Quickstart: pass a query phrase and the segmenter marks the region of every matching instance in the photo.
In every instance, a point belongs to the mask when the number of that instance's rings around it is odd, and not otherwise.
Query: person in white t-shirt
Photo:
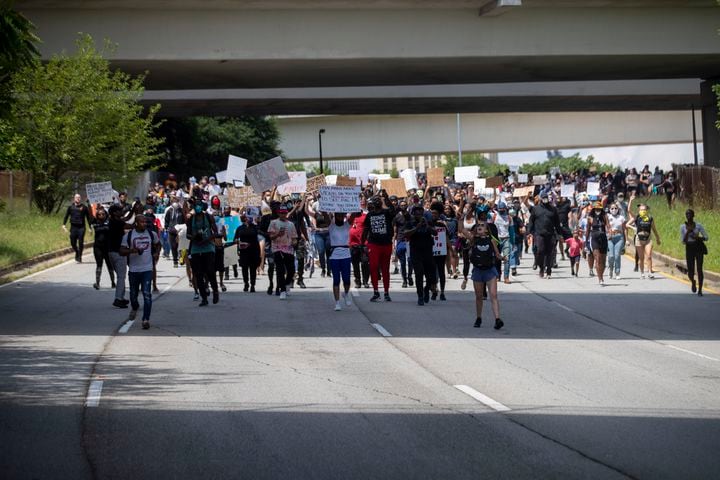
[[[135,221],[135,228],[124,235],[120,247],[120,255],[128,257],[129,282],[131,310],[129,319],[134,320],[139,308],[138,295],[141,288],[144,302],[143,306],[142,329],[149,329],[149,321],[152,305],[152,290],[153,268],[154,263],[153,256],[159,252],[160,242],[157,234],[148,230],[146,223],[148,218],[143,215],[137,215]]]
[[[278,209],[278,218],[271,221],[268,229],[268,233],[272,241],[272,251],[276,268],[277,282],[277,286],[280,291],[280,299],[284,301],[287,297],[288,286],[292,284],[294,278],[295,270],[294,261],[295,263],[294,250],[298,236],[294,224],[288,220],[288,209],[283,206]]]
[[[340,298],[340,284],[342,279],[344,291],[343,296],[346,306],[351,306],[352,304],[349,294],[351,282],[351,254],[349,246],[349,239],[351,224],[346,221],[346,215],[343,213],[335,213],[333,222],[329,224],[329,240],[330,244],[329,267],[332,273],[333,281],[333,292],[336,303],[335,307],[335,311],[340,311],[342,308]]]

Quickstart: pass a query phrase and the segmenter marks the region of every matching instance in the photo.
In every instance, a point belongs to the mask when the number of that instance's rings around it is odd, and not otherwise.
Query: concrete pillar
[[[720,168],[720,131],[715,124],[719,120],[718,103],[717,95],[713,92],[713,86],[720,84],[720,79],[716,78],[704,81],[701,85],[702,113],[702,127],[703,139],[704,165]]]

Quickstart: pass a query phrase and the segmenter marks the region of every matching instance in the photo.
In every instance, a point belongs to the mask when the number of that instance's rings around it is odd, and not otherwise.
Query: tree
[[[20,13],[11,8],[13,2],[4,2],[0,7],[0,117],[5,117],[9,114],[11,101],[10,88],[10,80],[13,74],[23,68],[33,65],[39,59],[39,53],[35,44],[40,42],[39,38],[34,34],[35,26]]]
[[[274,117],[254,116],[242,116],[240,117],[192,117],[177,119],[168,119],[159,131],[160,135],[165,138],[166,154],[166,169],[186,178],[192,176],[207,175],[226,168],[228,153],[248,159],[248,167],[282,154],[279,148],[279,131]]]
[[[306,171],[305,166],[301,163],[286,163],[286,170],[289,171],[297,171],[299,172]]]
[[[570,173],[590,170],[594,166],[599,172],[608,171],[615,171],[617,168],[611,165],[596,163],[592,154],[586,158],[583,158],[577,153],[569,157],[564,157],[559,150],[547,151],[548,158],[545,162],[528,164],[523,164],[520,169],[522,173],[527,173],[533,175],[539,175],[548,174],[552,168],[559,168],[562,173]]]
[[[496,164],[492,162],[487,158],[479,154],[470,153],[468,154],[463,154],[463,166],[479,166],[479,177],[490,177],[502,174],[507,167],[501,164]],[[446,154],[446,162],[443,166],[445,176],[453,176],[455,167],[459,167],[459,156],[455,154]]]
[[[112,72],[104,56],[113,51],[113,46],[106,41],[101,51],[96,50],[94,42],[89,35],[80,35],[76,43],[77,51],[73,56],[56,55],[46,64],[38,62],[22,68],[12,76],[11,89],[14,98],[8,118],[0,121],[0,166],[31,172],[33,180],[33,200],[44,213],[56,212],[70,193],[88,181],[111,180],[116,188],[127,187],[128,178],[126,174],[158,166],[160,141],[153,136],[155,127],[154,118],[159,106],[154,106],[145,113],[137,101],[143,93],[143,76],[133,77],[118,71]]]

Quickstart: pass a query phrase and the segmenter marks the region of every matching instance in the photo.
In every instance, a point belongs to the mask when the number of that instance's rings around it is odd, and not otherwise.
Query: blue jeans
[[[140,272],[129,272],[129,280],[130,300],[131,306],[133,310],[139,310],[139,305],[138,298],[139,290],[142,289],[143,299],[143,311],[142,320],[149,320],[152,306],[152,279],[153,273],[151,269],[150,271]]]
[[[315,247],[319,257],[320,266],[322,270],[326,270],[326,261],[330,244],[329,243],[329,232],[325,231],[326,232],[315,232],[313,235]]]
[[[616,234],[609,237],[608,248],[608,256],[607,260],[608,264],[608,268],[610,272],[619,275],[621,268],[621,259],[625,241],[623,234]]]
[[[166,256],[170,255],[171,247],[169,238],[169,234],[167,231],[163,231],[161,235],[161,239],[163,251],[163,255]]]
[[[503,272],[504,278],[509,278],[511,258],[512,246],[509,238],[500,239],[499,248],[501,256],[506,257],[506,259],[503,263]]]

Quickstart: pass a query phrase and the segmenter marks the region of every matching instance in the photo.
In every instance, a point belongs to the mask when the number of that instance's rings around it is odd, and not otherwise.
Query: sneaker
[[[325,277],[326,275],[326,271],[327,270],[323,269],[321,271],[321,277]]]
[[[438,292],[437,291],[433,291],[431,296],[431,300],[433,300],[433,301],[437,300],[438,294]]]
[[[268,287],[267,292],[268,295],[273,295],[273,288],[272,284]]]
[[[352,306],[352,301],[349,294],[344,294],[345,305],[349,307]]]
[[[641,273],[640,276],[641,279],[645,279],[646,277],[645,273]]]
[[[699,298],[700,297],[703,297],[703,294],[701,290],[699,290],[697,294]]]
[[[280,292],[281,293],[279,288],[276,288],[275,291],[275,296],[280,296]]]
[[[692,280],[691,289],[691,290],[694,294],[697,290],[697,288],[695,280]]]
[[[638,272],[639,270],[638,266],[636,265],[634,268],[634,272]]]
[[[424,299],[421,297],[419,297],[417,301],[417,305],[420,306],[424,306],[425,302],[424,304]]]
[[[429,289],[425,288],[424,290],[424,294],[423,299],[425,303],[429,303],[430,299],[430,293]]]
[[[92,285],[94,289],[99,290],[100,286],[99,288],[99,284],[95,283]]]
[[[142,329],[144,329],[146,330],[150,328],[150,325],[149,320],[143,320],[142,323]]]
[[[361,283],[359,282],[355,282],[355,287],[356,289],[360,289],[361,287]]]
[[[203,307],[208,305],[208,302],[206,298],[204,299],[199,303],[199,307]]]
[[[253,284],[250,288],[250,293],[254,293],[256,292],[255,287]]]
[[[200,297],[199,294],[199,293],[196,292],[193,297],[193,301],[198,301]]]
[[[408,284],[407,285],[407,281],[403,281],[402,286],[402,288],[407,288]]]
[[[511,271],[512,276],[517,276],[517,270],[516,268],[512,268]]]
[[[384,301],[386,302],[390,302],[392,301],[390,295],[387,293],[385,293],[384,296]]]
[[[473,326],[475,327],[473,328],[480,328],[482,323],[482,321],[480,317],[477,317],[477,318]]]
[[[589,269],[589,275],[590,277],[594,277],[595,275],[594,271],[593,269]]]
[[[223,292],[227,292],[227,287],[224,285],[221,286],[221,291]]]
[[[552,274],[547,274],[545,277],[545,279],[550,280],[552,278],[551,275]]]
[[[380,300],[380,296],[379,292],[374,292],[373,296],[371,297],[370,302],[377,302]]]
[[[115,299],[112,305],[113,306],[119,308],[128,308],[128,304],[121,301],[122,300]]]
[[[600,286],[604,286],[605,284],[603,279],[599,279],[599,284]]]
[[[287,293],[283,291],[284,292],[281,292],[279,296],[280,300],[286,300],[287,298]]]
[[[413,277],[408,277],[408,284],[411,288],[412,287],[414,286],[414,282],[412,278]]]
[[[307,288],[302,279],[300,279],[297,281],[297,285],[302,289],[306,289]]]
[[[395,270],[391,273],[394,275],[400,274],[399,273],[399,271],[397,266],[393,269]]]
[[[495,322],[494,329],[497,330],[501,329],[504,325],[504,322],[499,318],[497,318]]]
[[[212,300],[213,304],[217,304],[219,301],[219,294],[216,290],[212,295]]]
[[[649,273],[648,276],[649,279],[653,279],[655,278],[654,273]]]
[[[136,317],[138,310],[136,309],[131,309],[129,313],[128,319],[130,320],[134,320]]]
[[[248,292],[249,290],[249,284],[245,283],[247,284],[244,284],[243,292],[244,290],[244,292]]]
[[[440,301],[445,301],[447,300],[445,295],[444,293],[440,293],[439,297]]]
[[[461,290],[465,290],[467,286],[468,280],[467,278],[464,278],[461,284]]]
[[[339,301],[335,303],[334,311],[341,311],[342,309],[340,302]]]
[[[620,280],[622,279],[620,275],[619,274],[615,274],[614,277],[615,280]]]

